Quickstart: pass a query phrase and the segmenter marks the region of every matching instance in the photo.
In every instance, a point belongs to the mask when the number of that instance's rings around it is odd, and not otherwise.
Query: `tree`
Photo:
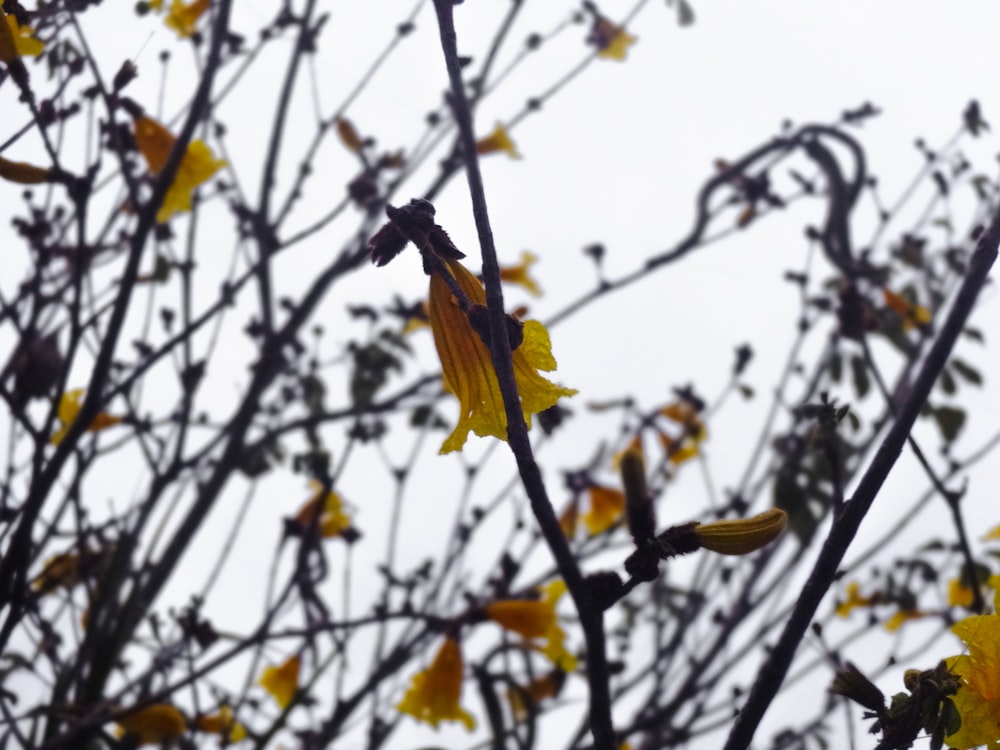
[[[497,11],[419,1],[362,71],[353,59],[331,76],[316,70],[338,12],[313,1],[285,4],[261,21],[226,0],[138,4],[136,25],[165,24],[178,39],[161,56],[161,79],[115,57],[114,36],[91,31],[123,11],[85,2],[27,7],[5,0],[0,28],[1,94],[9,128],[0,162],[16,234],[4,243],[16,270],[1,281],[0,335],[9,351],[0,381],[9,441],[3,470],[0,584],[4,741],[20,747],[247,746],[411,745],[428,740],[418,723],[440,728],[449,745],[598,747],[748,746],[772,703],[781,717],[772,747],[811,747],[846,735],[831,709],[848,698],[846,716],[872,718],[881,748],[995,743],[995,563],[965,529],[966,490],[998,440],[957,452],[982,375],[969,354],[985,337],[970,321],[1000,243],[996,181],[964,156],[963,145],[989,129],[975,101],[956,120],[961,130],[939,150],[920,144],[925,161],[902,201],[885,209],[857,128],[879,114],[871,103],[845,111],[837,122],[789,126],[737,159],[719,160],[698,191],[694,223],[623,275],[611,269],[614,252],[596,241],[562,264],[577,293],[540,320],[503,302],[516,284],[537,295],[530,251],[515,265],[498,256],[480,161],[519,155],[511,132],[601,65],[625,61],[638,33],[632,14],[618,18],[592,2],[560,4],[553,31],[519,39],[528,5],[517,1]],[[671,272],[711,243],[777,223],[799,228],[809,252],[781,277],[753,281],[798,290],[787,361],[759,425],[728,417],[740,402],[764,399],[750,383],[756,342],[739,343],[724,378],[669,377],[654,399],[615,382],[581,393],[555,358],[574,345],[558,324],[635,293],[638,284]],[[408,111],[401,122],[363,122],[356,103],[411,40],[422,45],[414,75],[448,74],[442,102],[428,115]],[[904,451],[930,490],[896,506],[882,541],[845,556]],[[936,623],[936,655],[889,651],[906,668],[905,693],[884,697],[886,660],[853,642],[884,643],[883,618],[892,630]],[[476,117],[525,70],[554,82],[491,131]],[[927,540],[905,529],[911,516],[932,502],[946,508],[952,524]],[[821,678],[808,706],[793,686],[803,673]],[[741,471],[730,480],[710,460],[713,443]],[[595,340],[575,342],[596,371],[603,365]],[[577,46],[565,73],[552,48],[568,40]],[[180,93],[189,96],[174,118],[156,99]],[[898,559],[889,571],[868,561],[887,547]],[[471,219],[448,202],[448,190],[471,200]],[[873,207],[874,236],[863,247],[856,239]],[[650,335],[638,324],[620,334],[645,347]],[[674,0],[679,24],[691,25],[693,8]],[[321,93],[332,77],[341,95],[332,108]],[[954,625],[970,652],[939,637]],[[900,230],[917,196],[928,206]],[[255,109],[229,106],[245,92]],[[858,631],[857,610],[873,613]],[[727,437],[726,418],[744,434]]]

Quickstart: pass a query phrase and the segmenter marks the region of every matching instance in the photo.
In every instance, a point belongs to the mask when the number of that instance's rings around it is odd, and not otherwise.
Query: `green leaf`
[[[296,454],[292,458],[292,470],[297,473],[304,472],[309,475],[314,476],[323,476],[329,473],[331,458],[329,451],[323,450],[311,450]]]
[[[303,376],[300,382],[302,389],[304,403],[311,414],[315,414],[324,411],[324,399],[326,391],[325,384],[319,378],[314,375]]]
[[[978,328],[968,327],[963,330],[963,334],[967,337],[971,339],[980,343],[984,343],[984,335]]]
[[[938,383],[944,393],[948,395],[952,395],[956,393],[957,387],[956,381],[947,368],[941,370],[941,372],[939,376]]]
[[[955,372],[969,383],[980,386],[984,383],[980,372],[962,360],[953,357],[949,364]]]
[[[774,482],[772,499],[774,507],[784,510],[788,515],[788,524],[791,531],[799,540],[803,546],[807,545],[815,533],[821,520],[812,509],[806,492],[799,482],[797,470],[794,465],[787,463],[779,469]]]
[[[870,390],[871,385],[866,363],[861,356],[856,355],[852,357],[850,362],[852,374],[853,385],[859,399],[863,399]]]
[[[442,429],[448,427],[448,423],[444,420],[434,411],[432,406],[426,405],[422,405],[415,408],[411,414],[410,421],[411,426],[418,427],[428,427],[434,429]]]
[[[965,423],[967,414],[964,410],[953,407],[943,406],[934,408],[931,413],[946,443],[952,443],[961,431]]]
[[[390,370],[403,371],[403,362],[388,350],[375,343],[370,343],[361,347],[354,346],[351,352],[354,360],[354,366],[351,374],[350,387],[351,398],[354,405],[366,405],[372,402],[377,391],[388,382]]]
[[[750,386],[745,384],[739,383],[737,387],[744,399],[749,400],[753,398],[755,394],[754,389]]]
[[[412,353],[413,350],[407,337],[401,333],[387,329],[383,329],[379,335],[380,339],[390,345],[407,353]]]
[[[841,356],[839,353],[835,353],[831,358],[829,362],[829,373],[832,381],[839,384],[841,382],[843,373],[843,361]]]
[[[959,731],[962,723],[961,716],[951,698],[943,698],[941,705],[941,724],[944,728],[944,736],[947,737]]]
[[[686,0],[678,0],[678,24],[682,27],[687,27],[693,25],[695,20],[694,10]]]

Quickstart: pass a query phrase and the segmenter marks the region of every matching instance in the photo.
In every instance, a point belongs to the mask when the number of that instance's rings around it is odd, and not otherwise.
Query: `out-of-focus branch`
[[[952,308],[915,379],[912,388],[898,410],[896,419],[862,478],[852,498],[845,504],[843,512],[835,521],[792,613],[775,647],[767,657],[725,744],[725,750],[743,750],[748,747],[763,716],[781,685],[802,639],[820,603],[834,581],[840,563],[890,471],[899,457],[916,419],[966,323],[996,259],[1000,240],[1000,209],[989,226],[979,237],[967,271]]]

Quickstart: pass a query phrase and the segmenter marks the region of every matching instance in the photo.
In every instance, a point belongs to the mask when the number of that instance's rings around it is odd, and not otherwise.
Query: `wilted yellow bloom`
[[[176,212],[190,211],[192,204],[192,194],[197,187],[207,181],[221,168],[227,165],[226,160],[216,160],[211,150],[200,140],[191,140],[181,162],[174,180],[167,192],[156,218],[159,223],[167,222]],[[165,127],[151,118],[140,116],[134,120],[134,134],[137,147],[145,159],[151,173],[156,176],[165,165],[176,139]]]
[[[543,589],[543,598],[539,600],[503,600],[487,605],[486,610],[487,616],[507,630],[514,632],[529,640],[546,639],[546,645],[538,650],[564,672],[572,672],[576,667],[577,659],[566,650],[564,645],[565,633],[558,625],[556,611],[557,602],[567,589],[565,584],[560,578]]]
[[[294,655],[279,666],[268,666],[260,678],[259,683],[275,700],[282,709],[286,709],[293,699],[298,689],[301,660],[300,655]]]
[[[470,732],[475,728],[475,718],[460,705],[464,667],[460,646],[454,638],[449,636],[444,641],[429,667],[415,675],[402,701],[397,705],[397,709],[437,728],[440,721],[461,721]]]
[[[44,563],[42,571],[32,582],[33,588],[43,594],[52,592],[60,588],[70,588],[80,581],[79,569],[79,556],[74,553],[61,553],[50,558]]]
[[[245,739],[248,735],[245,727],[236,721],[231,708],[227,705],[223,705],[215,714],[199,717],[196,723],[201,731],[226,737],[228,742],[235,743]]]
[[[996,540],[1000,539],[1000,524],[991,528],[981,539],[984,541]]]
[[[338,136],[347,149],[354,153],[360,153],[364,147],[364,142],[351,121],[342,117],[338,117],[335,121],[335,125]]]
[[[689,401],[681,399],[666,406],[659,410],[660,415],[682,426],[684,435],[675,439],[661,430],[657,430],[657,435],[671,463],[678,465],[698,455],[700,445],[707,437],[707,430],[696,409]]]
[[[528,708],[523,698],[527,697],[530,705],[537,706],[543,699],[557,696],[565,680],[565,673],[558,669],[556,669],[544,675],[534,679],[519,689],[512,689],[508,691],[507,698],[515,719],[520,720],[527,714]]]
[[[968,607],[972,604],[974,597],[974,593],[972,589],[964,585],[960,579],[956,578],[949,581],[948,588],[948,605],[954,607]]]
[[[180,38],[189,38],[197,31],[197,23],[200,18],[210,6],[210,0],[197,0],[186,5],[182,0],[172,0],[169,12],[164,20],[165,25],[175,31]]]
[[[314,528],[314,523],[323,538],[330,538],[339,536],[345,531],[351,527],[351,517],[344,512],[342,499],[336,492],[330,491],[322,498],[323,487],[322,483],[315,480],[310,480],[309,485],[314,494],[299,510],[294,518],[294,522],[304,531]],[[319,519],[314,518],[319,512]]]
[[[571,540],[575,537],[579,521],[579,502],[578,498],[573,498],[563,509],[560,514],[558,519],[560,527],[566,537]]]
[[[33,28],[26,26],[20,26],[14,15],[0,10],[0,16],[3,16],[3,23],[0,23],[0,61],[8,63],[21,56],[38,56],[43,50],[45,44],[35,38]]]
[[[619,522],[623,515],[625,507],[625,496],[623,492],[612,488],[595,485],[589,488],[588,493],[590,504],[589,510],[584,516],[584,521],[589,533],[593,536],[606,531]]]
[[[470,430],[477,435],[507,439],[507,423],[502,396],[489,351],[479,334],[472,327],[466,314],[454,299],[446,282],[437,272],[431,275],[428,311],[436,348],[441,362],[443,386],[459,400],[460,415],[456,427],[442,445],[441,453],[462,449]],[[529,427],[531,416],[554,406],[560,397],[573,395],[577,391],[558,386],[541,376],[538,371],[553,371],[556,367],[547,330],[538,321],[528,321],[523,324],[523,341],[512,353],[512,364],[521,402],[523,416]],[[455,279],[472,304],[485,305],[485,292],[479,280],[456,260],[446,259],[441,263]]]
[[[504,281],[521,285],[530,293],[534,296],[538,297],[542,293],[540,288],[536,281],[529,274],[529,267],[537,262],[538,258],[535,254],[529,251],[523,251],[521,254],[521,260],[519,264],[512,266],[500,266],[500,278]]]
[[[137,739],[139,745],[154,744],[162,743],[180,736],[184,733],[186,725],[184,717],[178,709],[168,704],[153,704],[128,715],[116,721],[121,732],[132,736]]]
[[[504,152],[514,159],[520,159],[521,157],[514,143],[510,137],[506,129],[502,124],[498,123],[492,133],[476,142],[476,152],[481,155],[499,152]]]
[[[635,453],[639,455],[645,465],[646,460],[641,432],[637,432],[630,440],[624,449],[616,453],[612,457],[611,462],[612,470],[620,473],[622,461],[625,455],[629,453]]]
[[[901,319],[902,331],[907,332],[918,326],[922,327],[930,323],[931,319],[930,311],[926,307],[914,304],[901,295],[884,288],[883,295],[886,306],[898,315]]]
[[[61,427],[50,437],[50,444],[59,445],[76,419],[81,408],[84,389],[75,389],[64,393],[61,397],[57,415]],[[100,412],[93,419],[86,430],[92,432],[100,431],[121,422],[123,418]]]
[[[848,584],[846,591],[846,600],[836,606],[836,614],[841,617],[848,617],[853,609],[860,607],[867,607],[877,602],[875,597],[864,597],[860,595],[860,587],[857,581],[853,581]]]
[[[927,613],[916,609],[906,609],[897,612],[884,623],[885,629],[890,632],[896,632],[906,621],[921,619],[927,616]]]
[[[620,61],[625,61],[629,47],[636,43],[637,38],[627,33],[623,27],[614,24],[604,17],[599,16],[595,18],[588,40],[598,47],[598,57]]]
[[[69,589],[87,578],[99,576],[106,561],[113,548],[113,543],[97,551],[84,543],[72,546],[71,550],[51,556],[44,563],[41,571],[32,581],[33,588],[41,594],[47,594],[62,588]]]
[[[702,548],[722,554],[739,555],[750,553],[774,541],[784,530],[787,524],[787,514],[781,509],[773,508],[750,518],[722,520],[706,524],[698,524],[693,528],[693,532]]]
[[[19,184],[36,184],[48,182],[53,174],[50,169],[36,166],[28,163],[11,161],[0,156],[0,178]]]

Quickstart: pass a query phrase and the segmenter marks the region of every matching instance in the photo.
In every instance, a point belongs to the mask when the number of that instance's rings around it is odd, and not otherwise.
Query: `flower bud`
[[[879,713],[885,710],[885,697],[881,690],[864,675],[854,664],[847,662],[844,669],[838,670],[829,690],[833,693],[846,697],[874,712]]]
[[[50,181],[52,173],[50,169],[40,167],[23,162],[16,162],[0,157],[0,177],[9,181],[21,184],[38,184]]]
[[[787,514],[781,509],[773,508],[750,518],[726,520],[695,526],[693,531],[701,547],[721,554],[740,555],[755,551],[775,540],[784,530],[787,524]]]
[[[630,448],[626,450],[621,459],[620,469],[626,502],[626,512],[630,531],[636,544],[642,544],[655,535],[655,513],[646,485],[644,460],[641,452]]]

